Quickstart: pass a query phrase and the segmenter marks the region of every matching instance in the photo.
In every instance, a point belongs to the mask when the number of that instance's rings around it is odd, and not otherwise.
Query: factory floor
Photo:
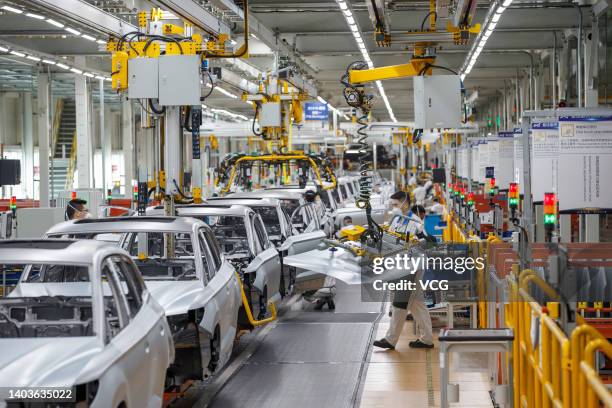
[[[384,336],[389,323],[387,305],[380,302],[362,302],[359,287],[337,284],[336,311],[314,311],[310,304],[296,298],[282,303],[278,321],[258,329],[241,338],[230,363],[216,378],[212,384],[195,384],[184,397],[172,404],[173,408],[196,407],[274,407],[309,408],[313,406],[379,408],[410,407],[440,407],[439,378],[439,354],[437,346],[432,350],[410,349],[408,343],[416,338],[412,321],[407,321],[403,333],[395,350],[383,350],[371,348],[371,342]],[[450,406],[476,408],[493,407],[489,396],[485,354],[463,353],[452,358],[451,381],[460,385],[460,403]]]
[[[408,407],[424,407],[431,408],[440,406],[439,355],[437,338],[438,330],[434,328],[435,346],[432,350],[411,349],[407,344],[416,338],[412,321],[407,321],[395,350],[387,350],[373,349],[367,369],[360,404],[360,408],[389,408],[401,406]],[[450,404],[451,407],[463,407],[478,408],[493,407],[489,393],[489,386],[486,353],[454,353],[450,381],[459,384],[460,392],[460,402]],[[376,338],[383,338],[389,325],[389,318],[386,314],[378,323]]]

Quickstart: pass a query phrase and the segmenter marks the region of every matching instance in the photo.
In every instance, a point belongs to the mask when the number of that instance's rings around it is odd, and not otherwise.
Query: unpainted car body
[[[192,217],[202,221],[210,226],[220,244],[224,257],[230,261],[243,278],[245,289],[251,294],[250,299],[259,303],[259,317],[263,317],[268,311],[268,301],[278,302],[285,293],[281,283],[281,268],[280,257],[274,246],[270,241],[260,216],[248,207],[237,205],[229,205],[194,204],[176,206],[176,211],[179,216]],[[164,212],[163,208],[158,206],[147,210],[149,214]]]
[[[23,270],[20,282],[7,298],[0,299],[0,384],[4,387],[74,387],[77,400],[90,407],[122,406],[139,407],[161,406],[167,369],[175,356],[170,328],[164,316],[164,311],[147,289],[138,270],[126,252],[108,243],[92,241],[48,240],[0,241],[0,267],[20,265]],[[0,404],[8,395],[0,395]]]
[[[178,357],[168,373],[179,382],[187,379],[205,380],[225,365],[230,358],[237,330],[237,320],[242,303],[239,283],[234,266],[220,255],[218,244],[210,228],[200,220],[184,217],[117,217],[97,220],[89,219],[61,223],[48,230],[45,237],[57,237],[106,239],[120,237],[115,242],[128,251],[142,272],[147,287],[153,296],[163,307],[172,331]]]

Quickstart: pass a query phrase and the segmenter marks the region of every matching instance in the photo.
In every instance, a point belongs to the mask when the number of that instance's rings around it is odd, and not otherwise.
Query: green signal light
[[[518,205],[518,199],[516,198],[510,198],[509,201],[509,205],[512,206],[517,207]]]
[[[544,217],[544,224],[549,225],[554,225],[556,222],[556,218],[555,214],[545,214]]]

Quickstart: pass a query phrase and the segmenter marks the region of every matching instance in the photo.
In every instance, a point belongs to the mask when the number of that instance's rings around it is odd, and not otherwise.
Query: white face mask
[[[401,208],[397,207],[393,207],[390,212],[390,213],[392,216],[403,215]]]

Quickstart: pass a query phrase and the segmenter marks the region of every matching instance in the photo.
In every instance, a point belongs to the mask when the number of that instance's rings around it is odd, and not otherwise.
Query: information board
[[[522,128],[515,128],[513,132],[514,138],[513,136],[514,158],[513,164],[514,170],[514,182],[518,183],[520,187],[524,185],[523,164],[523,156],[522,133]]]
[[[534,203],[543,201],[544,193],[549,192],[558,193],[557,184],[559,149],[559,124],[556,122],[533,122],[531,129],[531,148],[532,158],[531,167],[532,195]]]
[[[306,102],[304,108],[305,120],[310,121],[321,120],[328,121],[328,105],[326,104],[315,102]]]
[[[501,189],[505,189],[509,188],[509,184],[514,180],[514,131],[498,132],[498,150],[497,163],[495,164],[496,182]]]
[[[558,170],[559,180],[563,181],[558,183],[559,193],[558,191],[559,210],[568,212],[585,209],[612,209],[612,183],[610,179],[612,172],[612,117],[559,117],[559,153]]]

